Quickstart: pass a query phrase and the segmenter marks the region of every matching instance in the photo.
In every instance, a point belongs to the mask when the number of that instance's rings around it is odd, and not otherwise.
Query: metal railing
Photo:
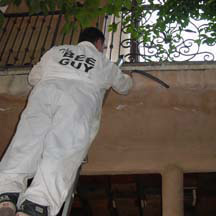
[[[120,21],[133,12],[123,10],[121,18],[108,16],[98,18],[98,21],[94,24],[97,26],[104,26],[103,30],[107,39],[106,43],[108,48],[107,53],[107,57],[114,61],[116,61],[120,55],[124,55],[126,62],[154,62],[193,61],[215,61],[216,51],[216,46],[207,46],[197,45],[195,42],[199,36],[200,30],[207,23],[198,24],[198,21],[191,21],[190,29],[186,28],[182,32],[188,35],[183,35],[178,32],[178,26],[172,26],[164,32],[157,38],[152,38],[152,42],[146,43],[140,40],[132,40],[129,34],[126,33],[126,27]],[[69,34],[64,34],[62,30],[65,23],[64,16],[59,10],[48,14],[47,16],[40,14],[29,16],[29,13],[15,14],[5,14],[5,22],[2,29],[0,29],[0,68],[22,67],[25,66],[30,67],[38,62],[43,53],[53,46],[64,44],[70,44],[78,42],[79,30],[74,31],[73,28]],[[138,21],[137,26],[142,25],[148,25],[151,19],[154,19],[156,11],[146,7],[146,14]],[[176,35],[175,48],[174,52],[170,53],[166,46],[166,42],[167,34]],[[119,23],[117,32],[109,32],[108,29],[109,24],[115,23],[119,22]],[[161,53],[161,46],[163,51]]]
[[[112,35],[108,45],[108,56],[115,61],[117,57],[113,57],[118,53],[118,56],[125,55],[126,61],[131,63],[144,62],[174,62],[197,61],[216,61],[216,41],[213,45],[202,44],[196,43],[199,41],[204,27],[208,26],[208,22],[205,20],[196,20],[191,18],[188,26],[182,29],[175,23],[169,25],[164,32],[161,32],[160,35],[156,36],[153,33],[147,36],[151,38],[152,41],[146,42],[141,39],[139,40],[135,40],[131,39],[131,35],[127,33],[126,29],[127,27],[121,21],[129,16],[133,18],[133,11],[123,10],[121,18],[113,17],[105,17],[105,24],[120,23],[116,33]],[[152,25],[152,23],[155,23],[157,15],[157,9],[153,9],[147,5],[144,5],[145,10],[142,17],[139,17],[139,19],[132,19],[131,22],[134,22],[135,27]],[[167,42],[171,34],[174,39],[172,45],[173,50],[174,51],[170,52],[170,48],[168,42]],[[120,40],[117,46],[116,44],[116,40]],[[132,0],[135,2],[136,4],[136,0]]]
[[[49,49],[54,46],[64,44],[71,44],[77,42],[80,29],[74,30],[73,28],[69,33],[65,34],[63,32],[63,27],[65,23],[64,16],[60,11],[50,13],[46,16],[42,14],[31,15],[31,17],[28,13],[12,14],[5,14],[5,21],[2,29],[0,29],[0,67],[6,68],[13,67],[18,67],[22,66],[30,67],[34,64],[39,61],[40,57]],[[99,25],[100,19],[100,17],[95,25]]]

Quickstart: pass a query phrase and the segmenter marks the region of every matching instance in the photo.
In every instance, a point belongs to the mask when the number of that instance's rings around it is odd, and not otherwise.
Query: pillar
[[[184,196],[183,175],[183,171],[178,167],[174,165],[168,165],[164,170],[162,174],[162,208],[163,216],[184,216]]]

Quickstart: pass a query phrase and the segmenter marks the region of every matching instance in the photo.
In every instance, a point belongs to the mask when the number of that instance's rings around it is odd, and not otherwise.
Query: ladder
[[[69,191],[68,195],[64,204],[63,209],[61,215],[62,216],[70,216],[71,212],[71,210],[72,206],[76,191],[76,189],[78,182],[80,174],[81,169],[83,164],[87,163],[88,159],[87,157],[86,157],[81,164],[78,170],[76,175],[75,180]],[[58,215],[60,216],[59,213]]]

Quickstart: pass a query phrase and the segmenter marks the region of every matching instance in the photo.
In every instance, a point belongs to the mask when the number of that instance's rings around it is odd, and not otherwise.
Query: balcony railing
[[[37,62],[38,62],[43,53],[49,49],[53,46],[64,44],[69,44],[76,43],[78,39],[80,29],[74,30],[73,28],[70,33],[64,34],[63,31],[63,27],[65,23],[64,17],[59,10],[46,16],[42,14],[32,15],[30,17],[28,13],[16,14],[5,14],[5,22],[2,29],[0,31],[0,67],[8,68],[9,67],[18,67],[22,66],[30,67]],[[99,17],[95,25],[100,25],[100,21]]]
[[[108,46],[108,56],[114,60],[116,60],[116,52],[118,55],[125,55],[127,62],[173,62],[196,61],[216,61],[216,42],[210,45],[198,43],[203,32],[204,27],[208,26],[208,20],[196,20],[191,18],[189,25],[182,29],[175,23],[168,25],[165,31],[156,36],[151,32],[149,33],[150,41],[145,43],[142,39],[138,40],[132,40],[130,34],[126,33],[127,26],[124,26],[121,21],[123,19],[127,19],[129,16],[135,27],[143,26],[147,26],[151,25],[156,22],[157,14],[157,9],[153,9],[144,4],[145,11],[143,12],[143,16],[137,19],[133,19],[133,11],[123,10],[121,18],[113,17],[105,17],[106,19],[105,23],[111,24],[114,23],[119,23],[117,31],[115,34],[110,35],[110,40]],[[171,53],[170,50],[169,44],[168,42],[171,35],[174,39],[172,46],[173,51]],[[115,42],[118,41],[118,44]]]
[[[96,26],[102,27],[106,37],[107,49],[106,54],[112,61],[116,61],[120,55],[124,55],[127,62],[155,62],[192,61],[215,61],[216,55],[216,45],[212,46],[207,46],[197,45],[195,42],[199,34],[200,30],[206,23],[201,22],[201,24],[196,20],[191,20],[190,26],[183,30],[184,35],[180,35],[178,31],[178,26],[171,26],[165,31],[169,34],[176,35],[175,52],[169,53],[166,42],[167,35],[163,32],[158,38],[154,38],[149,44],[139,40],[132,40],[130,34],[126,34],[125,27],[120,21],[133,12],[129,11],[123,11],[121,18],[111,17],[112,16],[99,17],[97,21],[93,24]],[[28,13],[16,14],[5,14],[6,19],[2,29],[0,29],[0,68],[18,67],[22,66],[30,67],[38,62],[43,53],[53,46],[64,44],[72,44],[77,42],[79,34],[79,30],[74,31],[73,28],[69,34],[63,34],[62,30],[65,23],[64,16],[59,10],[46,16],[42,14],[32,15],[30,17]],[[148,25],[155,17],[156,10],[153,10],[146,7],[147,14],[138,21],[137,26],[142,25]],[[119,22],[117,32],[109,32],[108,29],[109,24],[115,23]]]

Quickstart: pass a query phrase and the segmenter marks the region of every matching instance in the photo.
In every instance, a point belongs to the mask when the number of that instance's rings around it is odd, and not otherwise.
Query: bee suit
[[[132,80],[130,76],[123,74],[117,66],[106,59],[104,55],[98,51],[92,43],[84,41],[75,46],[71,45],[56,46],[50,49],[32,69],[29,76],[29,83],[34,86],[29,97],[27,105],[21,116],[16,132],[7,151],[4,156],[0,164],[0,192],[20,192],[19,204],[26,199],[44,206],[49,206],[49,215],[56,215],[61,207],[75,178],[77,170],[87,153],[90,145],[97,133],[99,128],[102,103],[106,90],[111,87],[120,94],[127,94],[132,85]],[[30,186],[26,188],[27,178],[35,177]]]

